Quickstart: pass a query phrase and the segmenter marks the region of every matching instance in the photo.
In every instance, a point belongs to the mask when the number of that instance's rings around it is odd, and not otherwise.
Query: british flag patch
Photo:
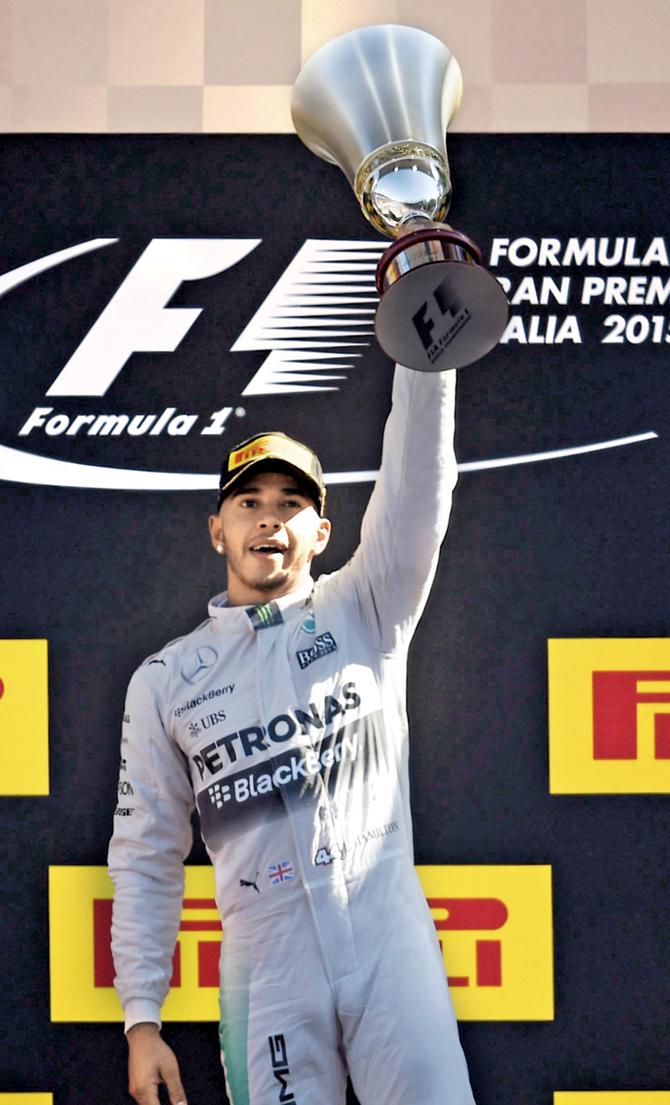
[[[294,872],[293,865],[288,861],[284,861],[280,863],[269,865],[268,870],[268,876],[271,884],[275,885],[294,879]]]

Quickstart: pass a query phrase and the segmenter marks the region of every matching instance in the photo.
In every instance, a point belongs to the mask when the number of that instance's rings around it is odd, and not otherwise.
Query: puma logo
[[[257,871],[255,876],[255,880],[250,881],[243,879],[239,879],[240,887],[253,887],[260,895],[260,890],[257,884],[258,877],[259,875],[259,871]]]

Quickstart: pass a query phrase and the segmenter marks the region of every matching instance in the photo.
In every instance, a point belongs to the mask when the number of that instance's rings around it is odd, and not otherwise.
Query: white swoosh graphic
[[[651,431],[644,433],[610,440],[593,444],[521,455],[479,461],[465,462],[458,465],[458,471],[464,472],[538,462],[619,447],[658,438],[658,434]]]
[[[198,474],[167,472],[158,472],[89,465],[43,457],[0,445],[0,480],[28,484],[99,489],[178,491],[215,490],[218,486],[219,474]],[[577,447],[458,464],[460,473],[539,462],[624,446],[659,438],[655,431]],[[375,470],[325,473],[326,484],[342,484],[374,481],[379,473]]]
[[[47,255],[1,275],[0,280],[0,296],[5,294],[13,288],[42,272],[73,258],[111,244],[117,242],[119,238],[95,238]]]

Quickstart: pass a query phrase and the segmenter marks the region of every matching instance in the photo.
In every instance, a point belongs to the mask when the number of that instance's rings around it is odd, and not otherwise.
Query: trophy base
[[[377,276],[378,287],[382,294],[376,316],[375,327],[379,344],[388,356],[407,367],[420,371],[440,371],[463,367],[480,359],[496,345],[504,331],[508,316],[507,300],[501,285],[481,264],[478,247],[463,235],[446,227],[432,231],[425,230],[398,240],[380,260]]]

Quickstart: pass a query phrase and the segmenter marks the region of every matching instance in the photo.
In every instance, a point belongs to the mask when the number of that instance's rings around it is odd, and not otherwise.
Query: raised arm
[[[363,519],[360,544],[348,565],[337,576],[337,585],[345,591],[352,589],[364,614],[372,640],[386,653],[408,642],[425,605],[437,565],[439,549],[446,531],[457,472],[453,446],[454,426],[455,372],[423,373],[396,366],[391,410],[385,426],[381,470]]]

